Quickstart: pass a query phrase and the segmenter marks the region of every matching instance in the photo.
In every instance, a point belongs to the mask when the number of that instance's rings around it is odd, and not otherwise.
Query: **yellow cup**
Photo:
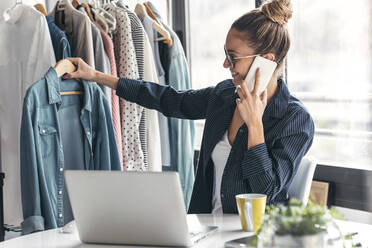
[[[240,194],[236,196],[237,207],[240,217],[242,228],[244,231],[257,232],[261,226],[263,221],[265,211],[266,203],[266,195],[262,194]]]

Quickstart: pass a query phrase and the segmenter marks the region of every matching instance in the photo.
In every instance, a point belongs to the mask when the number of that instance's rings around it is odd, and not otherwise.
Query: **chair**
[[[315,159],[311,157],[304,157],[301,162],[290,186],[288,191],[290,199],[291,198],[295,198],[302,202],[305,206],[307,204],[309,197],[312,181],[315,170],[317,164]]]

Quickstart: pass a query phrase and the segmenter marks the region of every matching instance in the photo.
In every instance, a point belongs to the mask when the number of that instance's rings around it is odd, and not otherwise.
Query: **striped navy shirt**
[[[223,213],[237,213],[235,195],[245,193],[262,193],[267,195],[267,204],[273,204],[288,201],[288,189],[296,172],[301,160],[312,144],[314,133],[314,124],[310,115],[301,102],[290,94],[284,80],[278,79],[278,90],[268,103],[263,115],[263,122],[265,142],[249,149],[247,147],[249,131],[245,123],[240,127],[233,144],[223,173],[220,191]],[[149,82],[122,78],[118,82],[117,95],[147,108],[158,110],[166,116],[187,119],[205,119],[205,124],[196,177],[188,213],[211,213],[214,182],[214,165],[210,155],[218,142],[219,142],[230,125],[236,105],[235,86],[231,79],[223,81],[214,87],[197,90],[178,91],[168,86],[163,86]]]

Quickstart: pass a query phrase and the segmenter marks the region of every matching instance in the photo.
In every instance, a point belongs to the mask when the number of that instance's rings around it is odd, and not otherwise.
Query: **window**
[[[198,89],[214,85],[226,79],[231,77],[230,70],[223,68],[223,64],[225,57],[223,47],[225,43],[226,36],[233,22],[238,18],[255,7],[255,0],[236,0],[238,1],[222,0],[217,1],[211,0],[190,0],[190,13],[191,65],[192,85],[194,89]],[[204,126],[204,121],[195,121],[195,148],[199,150],[201,142],[202,134]]]
[[[319,163],[364,169],[372,169],[372,41],[372,11],[372,3],[368,0],[353,2],[346,0],[325,2],[320,0],[292,1],[294,13],[288,27],[291,35],[291,47],[288,54],[287,63],[287,82],[291,92],[302,101],[313,117],[316,125],[316,133],[313,145],[308,154],[317,158]],[[227,1],[204,1],[190,0],[191,63],[192,84],[194,89],[215,85],[219,82],[231,76],[228,70],[224,69],[222,65],[224,59],[223,46],[228,31],[233,21],[255,7],[255,1]],[[195,121],[196,127],[195,148],[199,150],[204,126],[204,121]]]
[[[289,27],[292,42],[288,57],[288,84],[290,89],[307,107],[314,119],[316,127],[316,134],[310,154],[317,158],[320,163],[367,169],[372,169],[372,104],[372,36],[371,29],[372,5],[369,0],[362,0],[354,2],[343,0],[337,1],[304,0],[300,1],[292,1],[294,12]]]

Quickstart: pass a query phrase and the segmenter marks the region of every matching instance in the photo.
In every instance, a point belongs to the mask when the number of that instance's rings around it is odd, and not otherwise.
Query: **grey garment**
[[[104,46],[102,38],[100,31],[96,25],[92,22],[90,20],[90,24],[92,32],[92,36],[94,55],[95,69],[106,74],[111,74],[110,66],[110,62],[108,57],[104,49]],[[110,109],[111,110],[112,103],[111,98],[112,100],[112,92],[111,88],[108,87],[103,85],[99,85],[100,87],[103,91],[109,103]],[[78,10],[86,15],[87,15],[87,13],[84,8],[85,7],[79,7]]]
[[[50,15],[54,17],[55,22],[58,27],[65,32],[70,42],[72,56],[81,58],[88,64],[93,67],[95,67],[94,57],[94,53],[92,35],[92,29],[90,23],[89,17],[77,10],[73,7],[70,1],[62,1],[65,3],[64,10],[58,10],[58,2]]]
[[[140,79],[143,79],[144,75],[144,29],[139,19],[136,14],[130,11],[124,3],[124,2],[119,0],[116,5],[126,11],[130,20],[132,37],[135,50],[139,76]],[[142,114],[139,127],[140,140],[144,158],[144,163],[147,167],[148,164],[147,151],[147,124],[146,126],[147,121],[146,112],[145,114],[146,109],[144,107]]]
[[[158,42],[154,40],[157,38],[157,34],[153,27],[153,22],[155,21],[148,16],[145,17],[142,23],[145,30],[148,36],[153,52],[158,80],[160,85],[165,85],[165,73],[160,60],[159,49]],[[158,112],[159,129],[160,133],[161,145],[161,157],[163,166],[171,166],[170,147],[169,132],[168,119],[160,112]]]
[[[82,126],[80,122],[80,116],[82,97],[78,95],[64,99],[63,98],[62,104],[59,108],[58,113],[61,136],[63,148],[64,160],[64,170],[85,170],[84,146],[83,144],[84,134],[83,136]],[[63,215],[64,223],[66,224],[74,219],[68,195],[66,185],[64,185],[63,191],[58,193],[58,194],[62,193],[63,197]]]

